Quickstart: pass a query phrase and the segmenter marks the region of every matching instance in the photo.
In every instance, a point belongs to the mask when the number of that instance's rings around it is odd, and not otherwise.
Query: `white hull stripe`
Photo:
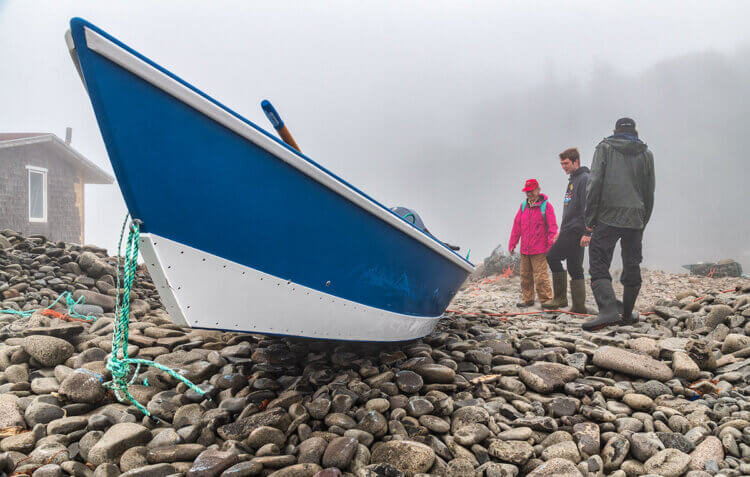
[[[365,210],[418,241],[469,272],[475,270],[472,265],[428,235],[413,227],[376,203],[267,136],[237,117],[186,86],[123,49],[94,31],[85,28],[86,45],[93,51],[105,57],[139,77],[243,137]]]
[[[155,285],[170,316],[176,324],[183,326],[330,339],[360,341],[400,341],[418,338],[430,334],[440,317],[419,317],[390,312],[337,297],[279,278],[153,234],[142,234],[141,239],[141,252]]]

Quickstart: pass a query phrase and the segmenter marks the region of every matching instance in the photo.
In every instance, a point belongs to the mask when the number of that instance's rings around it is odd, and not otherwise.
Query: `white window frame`
[[[29,222],[43,223],[47,222],[48,201],[47,190],[47,176],[48,170],[45,168],[26,165],[28,178],[27,179],[29,192],[28,193],[28,200],[29,204],[28,209]],[[38,173],[42,174],[43,180],[43,196],[42,200],[43,210],[43,218],[36,217],[32,217],[31,212],[31,177],[32,173]]]

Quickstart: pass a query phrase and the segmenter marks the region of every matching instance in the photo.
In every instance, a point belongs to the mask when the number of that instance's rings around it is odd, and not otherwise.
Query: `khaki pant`
[[[522,294],[522,300],[527,303],[534,302],[534,286],[536,286],[536,291],[540,302],[545,302],[552,299],[552,287],[545,254],[541,254],[529,255],[521,254],[520,265],[520,274]]]

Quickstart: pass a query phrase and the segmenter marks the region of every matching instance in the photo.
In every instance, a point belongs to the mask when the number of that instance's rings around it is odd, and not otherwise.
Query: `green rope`
[[[0,313],[5,314],[11,314],[28,318],[36,312],[40,310],[48,310],[53,308],[61,299],[65,298],[67,309],[67,315],[74,318],[92,322],[96,321],[96,317],[93,316],[83,315],[75,311],[74,307],[80,304],[84,304],[85,302],[84,296],[80,296],[78,300],[74,300],[70,292],[62,292],[48,307],[29,310],[24,310],[22,311],[11,309],[0,310]]]
[[[129,401],[141,412],[154,420],[159,421],[149,411],[132,396],[128,389],[136,380],[141,366],[150,366],[162,371],[183,383],[202,396],[206,393],[186,378],[170,368],[149,360],[130,358],[127,349],[129,339],[130,307],[130,295],[135,276],[139,251],[140,229],[140,220],[133,220],[130,226],[126,244],[124,263],[122,267],[122,297],[120,297],[120,272],[122,239],[129,215],[126,215],[118,246],[117,288],[116,317],[112,343],[112,351],[108,358],[106,366],[112,375],[112,380],[104,383],[105,387],[112,389],[119,402]],[[132,377],[128,382],[127,377],[133,364],[136,368]]]

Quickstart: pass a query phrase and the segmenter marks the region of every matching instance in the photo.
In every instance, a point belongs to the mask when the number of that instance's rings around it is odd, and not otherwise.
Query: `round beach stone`
[[[477,406],[465,406],[454,411],[451,423],[451,431],[455,432],[462,427],[469,424],[478,423],[486,424],[489,420],[489,412],[484,408]]]
[[[653,400],[649,397],[643,394],[635,393],[628,393],[623,396],[622,401],[632,409],[638,411],[647,411],[653,408],[654,404]]]
[[[277,446],[282,447],[287,439],[281,430],[268,426],[261,426],[251,432],[249,436],[246,440],[246,444],[253,448],[258,449],[263,446],[270,443],[276,444]]]
[[[47,464],[42,466],[37,469],[32,473],[32,477],[62,477],[64,474],[63,470],[61,466],[56,464]]]
[[[415,369],[416,372],[423,377],[426,382],[431,383],[443,383],[445,384],[452,383],[456,374],[454,370],[446,366],[438,364],[426,364],[420,366]]]
[[[619,469],[626,457],[630,448],[630,443],[628,439],[622,435],[616,434],[607,441],[601,453],[605,471],[610,472]]]
[[[678,351],[673,354],[672,361],[672,367],[675,377],[691,381],[698,379],[701,373],[700,367],[690,357],[686,352]]]
[[[24,417],[29,426],[33,426],[36,424],[47,424],[55,420],[62,418],[66,413],[58,406],[39,401],[35,401],[28,406],[25,410]]]
[[[704,470],[707,462],[712,460],[718,463],[722,462],[724,459],[724,449],[721,441],[716,436],[707,436],[690,454],[689,470]]]
[[[133,423],[118,423],[105,432],[101,439],[89,450],[88,460],[96,466],[105,463],[117,463],[121,455],[128,449],[132,447],[144,445],[152,439],[152,434],[146,427]]]
[[[390,408],[390,404],[389,400],[382,398],[377,398],[367,401],[365,406],[367,410],[376,411],[382,413],[386,412]]]
[[[664,445],[654,432],[649,432],[647,433],[635,433],[629,436],[629,439],[631,444],[630,451],[633,456],[641,462],[645,462],[657,453],[665,448]]]
[[[583,476],[574,463],[568,460],[560,458],[552,458],[534,469],[533,471],[528,474],[528,477],[583,477]]]
[[[324,398],[319,398],[305,404],[305,408],[306,407],[310,415],[314,419],[319,420],[323,420],[327,416],[329,411],[331,407],[331,403],[330,399]]]
[[[303,463],[311,463],[320,464],[323,455],[327,447],[328,443],[323,437],[314,436],[301,442],[298,447],[298,462]]]
[[[68,375],[62,382],[59,389],[59,393],[75,403],[85,403],[94,404],[101,403],[106,398],[106,390],[102,385],[104,380],[102,375],[80,367]]]
[[[574,380],[580,375],[576,368],[558,363],[543,362],[539,362],[532,365],[523,367],[518,375],[524,384],[536,392],[545,394],[561,388],[567,383]]]
[[[181,462],[192,462],[205,450],[205,446],[198,444],[177,444],[149,449],[146,454],[146,458],[149,464]]]
[[[15,426],[25,427],[26,425],[24,418],[17,405],[18,397],[11,394],[0,394],[0,427],[17,427]]]
[[[468,447],[481,442],[490,437],[490,431],[485,425],[478,423],[472,423],[464,426],[459,429],[453,434],[456,442],[461,445]]]
[[[673,393],[671,389],[668,386],[661,382],[656,380],[651,380],[641,383],[633,383],[633,386],[636,391],[649,397],[652,399],[656,399],[658,396],[665,395],[672,395]]]
[[[74,351],[74,347],[68,342],[62,339],[43,335],[32,335],[23,339],[23,347],[26,352],[44,367],[53,367],[64,362],[71,357]]]
[[[222,477],[248,477],[258,475],[262,472],[263,467],[260,463],[251,461],[247,461],[245,462],[241,462],[232,466],[225,470],[219,475]]]
[[[327,415],[324,420],[325,424],[330,427],[335,426],[345,429],[351,429],[356,427],[357,425],[356,421],[348,415],[341,413],[333,413]]]
[[[53,377],[39,377],[41,378],[36,378],[31,381],[31,388],[32,392],[39,395],[44,394],[50,394],[58,391],[59,387],[59,383],[57,379]]]
[[[312,477],[319,474],[324,471],[320,466],[313,464],[305,463],[307,464],[296,464],[288,466],[269,474],[269,477]]]
[[[219,475],[224,471],[237,463],[239,459],[235,453],[228,451],[224,451],[216,449],[207,449],[200,454],[194,461],[192,466],[186,474],[186,477],[215,477]]]
[[[47,425],[47,434],[67,434],[87,428],[89,418],[82,416],[73,416],[71,417],[62,418],[51,421]]]
[[[655,379],[661,381],[667,381],[673,377],[672,371],[667,365],[662,362],[645,355],[640,354],[620,348],[612,346],[603,346],[598,348],[594,353],[593,362],[598,367],[615,371],[632,376],[641,377],[647,379]]]
[[[688,455],[676,449],[666,449],[659,452],[652,457],[644,464],[644,468],[648,473],[660,475],[664,477],[678,477],[684,473],[687,469],[691,459]]]
[[[581,461],[581,457],[579,451],[575,442],[571,441],[563,441],[548,447],[542,452],[541,456],[543,460],[548,461],[552,459],[559,458],[574,462],[576,464]]]
[[[430,414],[434,411],[434,407],[432,403],[428,400],[422,397],[418,397],[410,400],[407,404],[406,410],[409,415],[417,418],[423,415]]]
[[[147,457],[148,453],[148,449],[144,446],[136,446],[128,449],[123,453],[119,461],[119,466],[122,471],[127,471],[148,465],[148,461]]]
[[[487,452],[492,456],[502,461],[517,465],[523,465],[534,455],[534,449],[527,441],[515,441],[511,440],[507,441],[497,440],[491,443]]]
[[[388,428],[388,424],[386,419],[380,412],[374,411],[369,411],[363,416],[358,425],[358,428],[371,434],[377,438],[384,436],[387,432]]]
[[[155,464],[137,468],[123,473],[118,477],[166,477],[174,474],[176,470],[173,465],[165,463]],[[75,475],[79,475],[83,472],[76,472]]]
[[[348,466],[358,447],[358,440],[352,437],[339,437],[332,440],[327,446],[322,458],[322,467],[335,467],[344,469]]]
[[[24,432],[19,434],[13,435],[0,439],[0,451],[7,452],[17,452],[27,454],[33,450],[37,441],[37,437],[35,432]],[[38,425],[43,427],[43,423]]]
[[[693,444],[682,434],[683,430],[686,432],[689,425],[687,422],[679,432],[657,432],[657,435],[666,448],[673,448],[685,453],[690,453],[693,449]]]
[[[374,442],[375,438],[371,433],[358,429],[351,429],[344,432],[344,436],[349,437],[353,437],[358,440],[359,443],[364,445],[368,447]]]
[[[589,456],[598,455],[600,450],[600,430],[599,426],[591,422],[584,422],[582,423],[578,423],[573,426],[573,438],[577,445],[580,452],[585,456]]]
[[[409,370],[401,370],[395,376],[396,384],[401,391],[407,394],[417,393],[424,385],[423,378],[418,374]]]
[[[443,434],[450,431],[450,424],[443,419],[439,417],[431,415],[424,415],[419,417],[419,423],[424,426],[432,432],[439,434]]]
[[[466,458],[458,458],[450,461],[447,466],[446,471],[446,475],[453,477],[475,477],[474,466],[470,460]]]
[[[178,429],[187,426],[199,424],[204,410],[199,404],[195,403],[187,404],[177,409],[172,420],[173,426]]]
[[[527,427],[515,427],[499,433],[497,437],[502,440],[524,440],[531,439],[534,434],[534,432],[531,428]]]
[[[372,453],[371,460],[371,464],[390,464],[405,474],[406,477],[411,477],[415,474],[427,472],[432,466],[435,460],[435,451],[431,448],[418,442],[402,440],[395,440],[384,442],[375,447]]]

